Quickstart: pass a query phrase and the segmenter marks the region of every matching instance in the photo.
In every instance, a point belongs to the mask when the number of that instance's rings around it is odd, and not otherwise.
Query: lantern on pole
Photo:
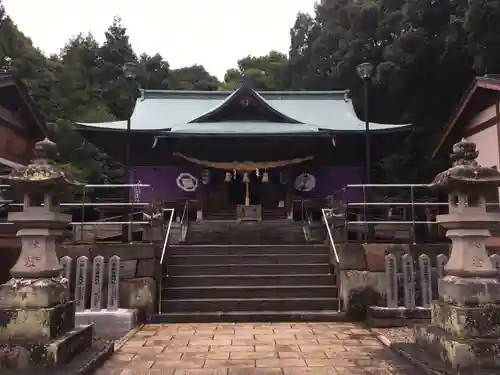
[[[263,183],[267,183],[269,182],[269,178],[268,173],[266,170],[263,174],[262,181]]]

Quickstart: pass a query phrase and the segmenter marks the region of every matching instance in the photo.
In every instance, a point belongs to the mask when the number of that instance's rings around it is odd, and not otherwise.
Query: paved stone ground
[[[366,329],[359,325],[346,323],[272,323],[267,324],[182,324],[146,325],[129,339],[95,375],[126,375],[139,374],[162,375],[295,375],[309,374],[326,375],[417,375],[416,371],[385,347]]]

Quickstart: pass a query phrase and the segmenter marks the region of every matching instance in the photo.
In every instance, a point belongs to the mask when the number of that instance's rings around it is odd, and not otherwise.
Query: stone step
[[[189,245],[169,246],[169,254],[174,255],[229,255],[252,254],[328,254],[328,248],[322,244],[317,245],[299,244],[292,245]]]
[[[268,275],[285,274],[328,274],[330,271],[330,265],[327,263],[319,263],[317,264],[212,264],[172,265],[167,267],[168,275],[172,276],[181,275],[249,275],[264,274]]]
[[[288,231],[298,231],[302,230],[302,223],[283,219],[261,221],[259,222],[244,222],[238,223],[234,220],[224,220],[205,220],[193,222],[190,222],[190,230],[194,231],[201,230],[210,230],[225,231],[229,230],[234,231],[265,231],[269,229],[280,229]]]
[[[235,299],[250,298],[254,299],[261,298],[265,299],[272,298],[281,298],[285,299],[290,298],[337,298],[338,292],[336,287],[332,285],[324,286],[311,285],[293,286],[285,286],[269,285],[267,286],[212,286],[202,287],[198,286],[194,287],[169,287],[164,289],[162,294],[163,298],[174,300],[181,299],[197,299],[201,300],[218,299]]]
[[[259,322],[263,323],[274,322],[341,322],[349,320],[344,313],[334,310],[310,311],[297,310],[293,311],[242,311],[220,312],[163,312],[152,317],[151,323],[185,323],[240,322]]]
[[[291,311],[304,310],[306,307],[308,311],[322,310],[339,310],[339,300],[335,298],[230,298],[226,299],[162,299],[161,303],[162,311],[175,312],[224,312],[247,311]]]
[[[263,275],[199,275],[177,276],[171,276],[164,279],[163,285],[171,287],[217,286],[265,286],[269,285],[278,286],[284,285],[293,286],[307,285],[324,286],[335,286],[335,275],[321,274],[277,274]]]
[[[237,236],[239,235],[213,234],[208,235],[204,234],[194,235],[188,235],[184,244],[199,245],[213,244],[226,245],[231,245],[235,244],[246,245],[261,245],[259,244],[275,245],[290,244],[288,245],[299,244],[306,244],[306,239],[302,232],[301,234],[294,235],[290,234],[280,236],[282,235],[253,235],[249,234]]]
[[[177,255],[169,256],[167,260],[167,265],[210,265],[239,264],[245,265],[246,264],[309,264],[328,263],[328,254],[251,254],[229,255],[192,255]]]
[[[213,227],[190,227],[189,232],[194,235],[198,235],[205,234],[209,235],[218,234],[223,234],[231,236],[240,235],[252,234],[253,235],[258,234],[262,236],[268,235],[285,234],[299,234],[303,233],[303,229],[300,227],[284,228],[270,227],[272,228],[249,227],[245,228],[233,227],[222,228],[218,227],[217,228]]]

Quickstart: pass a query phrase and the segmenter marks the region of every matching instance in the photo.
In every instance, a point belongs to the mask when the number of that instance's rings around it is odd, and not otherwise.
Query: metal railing
[[[332,258],[337,265],[339,264],[339,257],[338,253],[333,236],[329,223],[328,218],[328,216],[332,214],[333,209],[322,209],[322,215],[327,231],[327,239],[328,239],[332,254],[330,254],[334,257]]]
[[[161,268],[159,283],[159,290],[158,307],[158,311],[160,315],[162,312],[161,306],[162,302],[162,295],[163,276],[168,277],[168,272],[164,272],[163,266],[165,259],[169,241],[171,228],[173,220],[175,213],[175,209],[164,209],[163,213],[164,212],[170,212],[170,214],[162,246],[162,249],[160,261],[160,270]]]
[[[162,251],[160,260],[160,264],[163,264],[165,259],[166,251],[166,250],[168,246],[168,242],[170,235],[171,228],[175,211],[174,209],[164,209],[164,212],[170,212],[170,216],[169,217],[167,226],[162,247]]]
[[[322,209],[322,216],[326,227],[327,233],[328,244],[330,265],[330,273],[334,272],[336,275],[336,282],[339,283],[340,281],[340,266],[339,268],[340,261],[338,252],[335,243],[329,223],[328,216],[333,214],[333,209]],[[342,309],[342,305],[341,307],[339,303],[338,309],[339,313]]]
[[[80,202],[61,202],[59,206],[69,208],[81,208],[81,221],[71,221],[69,224],[75,229],[78,225],[80,228],[80,241],[84,240],[85,226],[94,226],[94,231],[98,226],[121,225],[128,225],[128,230],[127,241],[132,242],[132,225],[151,225],[151,220],[133,220],[134,208],[143,208],[151,206],[151,202],[123,202],[86,202],[88,190],[93,189],[143,188],[151,189],[151,186],[147,184],[87,184],[82,186],[82,197]],[[100,207],[103,208],[124,208],[129,207],[128,220],[114,221],[109,221],[110,218],[93,221],[85,221],[85,209],[89,207],[96,208]],[[23,207],[23,203],[16,202],[12,200],[8,200],[0,199],[0,205],[7,205],[13,207]],[[6,189],[11,188],[11,185],[0,185],[0,189]],[[117,219],[127,216],[127,214],[113,217],[110,219]],[[11,225],[14,223],[8,222],[1,222],[0,225]]]
[[[186,238],[189,227],[189,200],[186,200],[180,222],[180,242],[184,242],[185,238]]]
[[[435,226],[437,234],[439,227],[435,219],[436,213],[448,213],[448,202],[440,201],[435,193],[418,196],[417,189],[426,190],[431,193],[429,184],[372,184],[368,185],[358,184],[346,185],[346,186],[332,195],[332,200],[336,206],[335,213],[343,215],[344,220],[343,224],[344,236],[347,242],[349,230],[357,226],[362,226],[363,234],[363,241],[366,243],[370,242],[370,229],[375,230],[375,225],[400,226],[406,226],[410,233],[410,239],[413,244],[417,243],[417,226],[424,225],[428,228],[426,236],[431,237],[430,227]],[[376,189],[384,190],[385,199],[377,201],[371,201],[377,194]],[[349,201],[350,191],[357,195],[362,194],[362,199],[357,198],[356,201]],[[402,213],[400,220],[393,220],[398,215],[393,215],[394,209],[400,209]],[[383,211],[384,217],[376,220],[376,209]],[[396,189],[402,190],[404,197],[390,193]],[[488,207],[499,207],[499,203],[487,202]],[[354,220],[349,219],[353,214],[357,214],[358,219]],[[424,220],[418,218],[425,216]]]
[[[363,240],[366,244],[372,240],[370,231],[375,231],[375,225],[382,224],[395,227],[399,225],[408,226],[412,243],[416,244],[416,225],[437,225],[435,219],[431,220],[418,220],[417,207],[432,208],[445,208],[449,203],[432,201],[428,196],[426,201],[422,202],[417,201],[415,189],[429,189],[429,184],[352,184],[346,186],[332,196],[336,197],[341,194],[340,204],[343,208],[344,221],[343,226],[345,239],[347,240],[349,231],[354,226],[362,226],[363,232]],[[384,189],[387,197],[387,201],[371,201],[370,198],[374,196],[377,188]],[[392,216],[391,211],[397,208],[410,209],[409,213],[404,211],[402,220],[391,220]],[[406,192],[406,201],[395,200],[396,195],[391,195],[390,190],[401,189]],[[349,201],[349,193],[357,189],[357,194],[362,193],[362,200],[354,202]],[[375,220],[376,216],[373,210],[382,209],[387,218]],[[362,219],[351,220],[350,215],[359,210],[358,214]]]

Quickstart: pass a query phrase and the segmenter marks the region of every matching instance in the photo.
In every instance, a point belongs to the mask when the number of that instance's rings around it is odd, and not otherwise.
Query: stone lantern
[[[489,229],[494,225],[500,223],[500,214],[487,212],[485,197],[500,185],[500,174],[497,169],[480,166],[476,160],[478,153],[475,143],[463,140],[454,145],[451,157],[453,163],[452,167],[436,176],[431,186],[445,190],[449,196],[449,213],[437,216],[436,221],[447,230],[446,236],[452,240],[451,254],[445,269],[446,276],[439,281],[439,300],[432,303],[432,320],[430,326],[415,328],[415,336],[418,344],[428,353],[432,355],[438,354],[442,360],[453,368],[470,371],[481,368],[500,368],[500,284],[497,278],[497,272],[488,255],[485,244],[487,239],[491,236]]]
[[[71,216],[61,213],[57,195],[68,186],[79,185],[52,161],[56,151],[56,144],[47,139],[36,143],[34,150],[34,158],[31,164],[16,170],[6,176],[0,176],[0,180],[22,193],[24,198],[22,211],[9,213],[9,220],[20,228],[17,234],[21,240],[21,253],[17,262],[10,271],[12,278],[0,287],[0,370],[7,368],[22,368],[32,366],[50,367],[67,362],[74,356],[92,344],[93,326],[75,328],[75,302],[67,300],[68,281],[61,276],[62,269],[56,254],[56,238],[61,236],[71,220]]]
[[[449,260],[445,268],[446,275],[461,277],[495,277],[497,272],[488,256],[485,245],[486,240],[491,236],[489,229],[492,225],[500,223],[500,214],[487,212],[485,198],[492,189],[497,189],[500,184],[500,174],[496,168],[481,167],[476,161],[478,154],[475,143],[464,140],[454,145],[452,154],[453,166],[449,169],[437,175],[431,185],[446,190],[448,194],[449,215],[438,215],[437,220],[441,226],[447,230],[446,236],[452,240],[452,249]]]

